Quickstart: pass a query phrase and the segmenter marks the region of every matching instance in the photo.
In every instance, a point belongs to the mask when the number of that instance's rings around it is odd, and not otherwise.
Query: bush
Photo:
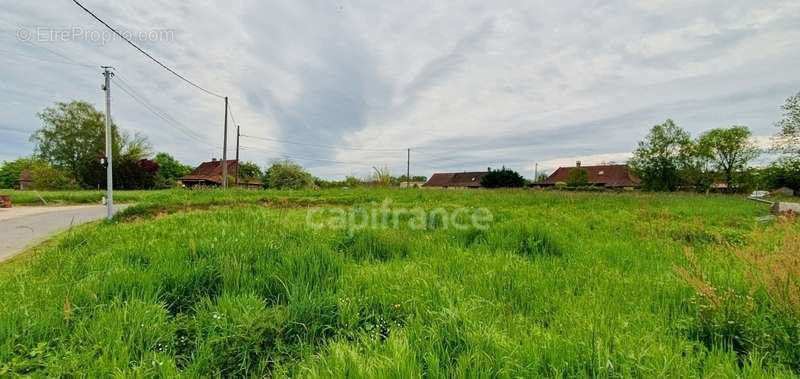
[[[493,170],[489,169],[489,171],[481,180],[481,186],[487,188],[508,188],[523,187],[525,184],[525,179],[517,172],[504,167],[498,170]]]
[[[289,161],[281,161],[273,164],[266,172],[264,182],[268,188],[277,189],[303,189],[312,187],[314,183],[312,175],[305,171],[303,167],[296,163]]]

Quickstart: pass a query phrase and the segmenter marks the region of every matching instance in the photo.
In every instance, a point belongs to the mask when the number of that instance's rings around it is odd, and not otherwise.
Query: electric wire
[[[116,73],[117,85],[118,88],[125,93],[151,113],[176,129],[194,141],[209,147],[217,148],[204,140],[200,135],[195,133],[192,129],[180,122],[170,115],[149,102],[145,97],[140,94],[125,80]]]
[[[393,149],[387,148],[383,149],[375,148],[364,148],[348,146],[342,146],[307,143],[273,138],[265,137],[254,136],[245,134],[241,134],[241,137],[252,138],[252,139],[277,142],[296,145],[320,148],[339,150],[367,151],[380,152],[405,152],[407,149]]]
[[[225,98],[223,96],[211,91],[195,83],[164,64],[131,41],[92,12],[76,0],[72,1],[96,20],[101,23],[106,27],[133,47],[156,63],[166,70],[190,85],[210,95],[220,98]]]
[[[362,162],[333,160],[328,159],[314,158],[302,157],[280,151],[251,146],[240,146],[241,149],[248,150],[261,150],[270,152],[281,156],[290,159],[323,162],[338,164],[343,165],[348,165],[366,167],[372,167],[372,165],[366,164]],[[392,166],[400,166],[400,163],[396,163]],[[406,165],[403,162],[402,165]]]

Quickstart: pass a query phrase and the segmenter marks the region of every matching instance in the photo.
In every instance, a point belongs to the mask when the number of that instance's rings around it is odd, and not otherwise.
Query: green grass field
[[[767,207],[738,197],[658,194],[569,193],[521,191],[370,190],[287,192],[261,191],[172,191],[120,193],[118,198],[139,203],[119,215],[114,223],[97,223],[76,228],[0,266],[0,376],[15,374],[39,376],[202,377],[259,377],[268,376],[339,377],[791,377],[800,373],[800,264],[800,227],[788,220],[766,220]],[[308,210],[340,208],[349,213],[381,207],[387,198],[393,208],[488,209],[494,217],[488,229],[447,229],[437,216],[426,216],[422,231],[401,223],[399,227],[346,230],[308,227]],[[98,193],[42,194],[56,202],[92,202]],[[21,204],[22,193],[11,194]]]

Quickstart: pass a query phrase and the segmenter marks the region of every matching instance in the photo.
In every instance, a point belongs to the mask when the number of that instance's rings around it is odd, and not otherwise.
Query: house
[[[204,162],[189,174],[179,179],[183,185],[190,188],[197,186],[214,187],[222,185],[222,168],[222,161],[214,159],[212,161]],[[227,160],[228,180],[229,186],[235,186],[236,176],[238,168],[238,162],[235,160]],[[259,189],[263,187],[262,183],[258,180],[254,179],[246,179],[240,178],[238,187],[242,188]]]
[[[489,172],[462,172],[460,173],[434,173],[431,177],[423,186],[424,187],[455,188],[481,188],[481,179]]]
[[[31,172],[27,170],[24,170],[20,172],[20,176],[18,182],[18,186],[19,190],[29,190],[33,189],[33,181],[32,177]]]
[[[588,174],[588,181],[590,185],[615,189],[634,189],[640,187],[640,179],[634,175],[628,165],[622,164],[617,164],[590,166],[582,166],[580,161],[573,167],[560,167],[554,172],[544,181],[536,184],[543,187],[554,186],[560,182],[564,183],[568,182],[570,171],[577,169],[584,169]]]

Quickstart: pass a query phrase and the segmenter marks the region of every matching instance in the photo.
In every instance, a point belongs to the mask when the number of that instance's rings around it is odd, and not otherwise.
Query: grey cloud
[[[373,147],[414,146],[449,159],[415,156],[422,174],[441,169],[479,169],[491,165],[630,151],[652,125],[670,117],[696,134],[708,128],[744,122],[761,135],[770,135],[784,98],[800,90],[796,67],[800,9],[793,0],[764,0],[639,2],[634,0],[542,2],[508,0],[435,3],[419,1],[390,3],[265,2],[248,0],[235,3],[146,1],[127,3],[86,0],[86,4],[114,24],[131,30],[174,29],[176,40],[145,44],[150,52],[198,83],[230,96],[236,117],[247,133],[320,144],[359,143]],[[46,45],[80,61],[93,65],[112,64],[135,89],[208,141],[202,147],[188,141],[178,130],[151,115],[119,91],[114,94],[114,117],[124,128],[149,134],[157,150],[175,152],[178,158],[193,164],[219,153],[222,118],[220,101],[197,92],[119,41],[101,45],[86,40]],[[0,117],[7,126],[0,126],[0,158],[28,155],[32,148],[26,136],[40,125],[35,113],[54,102],[80,98],[102,106],[99,70],[85,69],[0,54]],[[11,50],[59,61],[45,51],[19,43],[12,34],[18,25],[77,25],[98,30],[102,27],[69,2],[26,2],[7,6],[0,18],[0,50]],[[262,162],[283,152],[302,158],[329,160],[348,159],[331,150],[264,142],[265,151],[248,150],[245,159]],[[354,168],[308,160],[315,173],[369,172],[369,167]],[[397,158],[364,153],[365,166],[380,162],[395,165]],[[655,44],[649,52],[636,47],[641,39]],[[661,37],[679,41],[673,46],[658,46]],[[690,28],[698,19],[710,26],[707,30]]]

